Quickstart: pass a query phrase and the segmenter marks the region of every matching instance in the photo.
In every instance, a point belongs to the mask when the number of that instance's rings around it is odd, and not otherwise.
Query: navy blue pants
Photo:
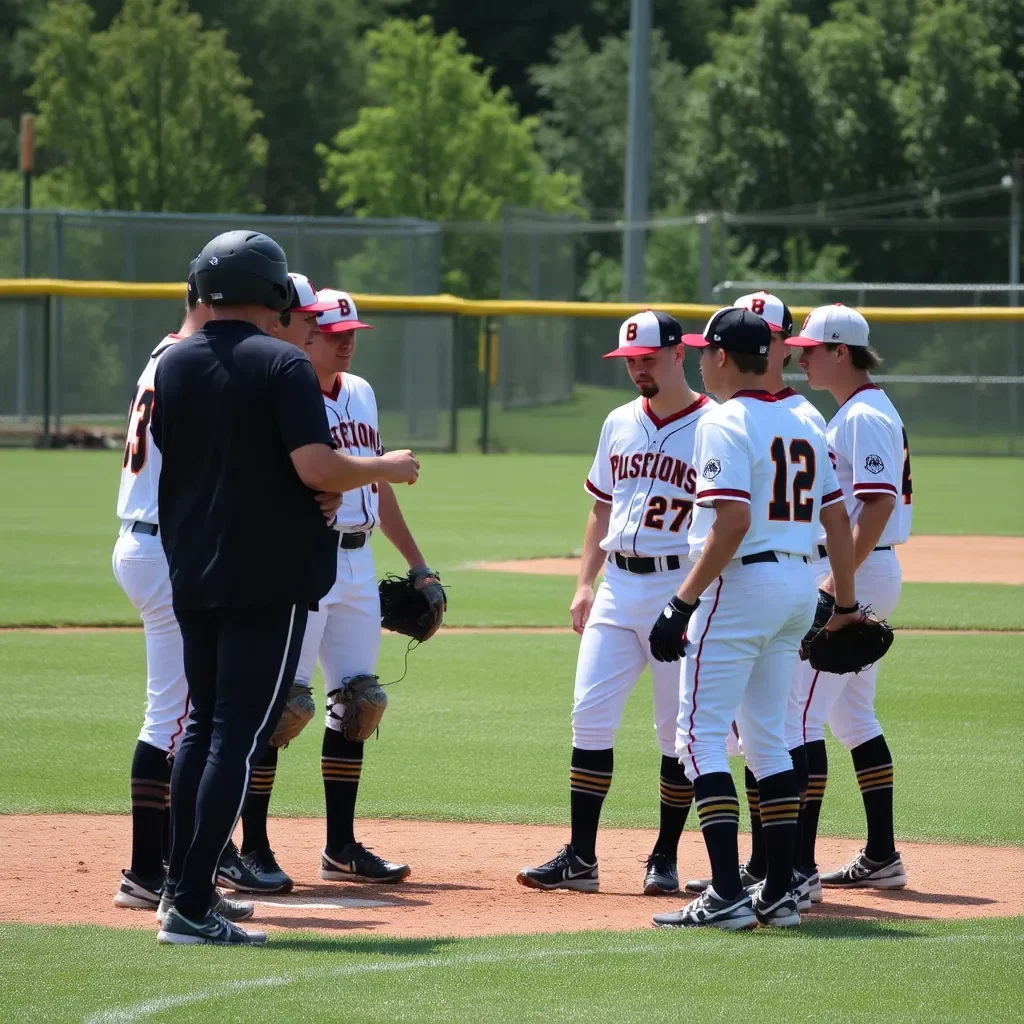
[[[171,780],[171,847],[167,886],[177,910],[191,920],[201,920],[211,904],[219,860],[231,836],[243,806],[253,763],[264,753],[282,712],[294,677],[309,610],[303,605],[261,609],[224,609],[176,610],[183,641],[184,668],[192,707],[184,738],[176,755]]]

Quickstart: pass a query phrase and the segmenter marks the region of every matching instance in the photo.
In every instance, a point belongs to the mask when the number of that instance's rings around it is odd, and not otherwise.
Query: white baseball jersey
[[[884,391],[874,384],[867,384],[856,391],[838,410],[829,423],[826,432],[829,448],[835,459],[836,469],[851,523],[856,523],[863,505],[859,499],[872,494],[892,494],[896,499],[895,507],[878,541],[878,547],[906,543],[910,535],[912,516],[912,490],[909,447],[905,428],[897,411]]]
[[[801,393],[790,387],[786,387],[775,394],[776,399],[794,411],[799,415],[808,418],[824,435],[826,432],[826,422],[820,411]],[[818,545],[824,545],[826,538],[824,529],[820,524],[817,539]],[[836,464],[833,460],[833,469]]]
[[[621,552],[629,556],[656,557],[672,554],[685,557],[687,550],[687,531],[697,480],[693,454],[697,424],[714,404],[704,395],[698,401],[663,421],[654,414],[646,397],[637,399],[610,412],[603,426],[597,452],[584,487],[593,497],[612,504],[608,532],[599,545],[607,552]]]
[[[338,374],[333,390],[323,393],[328,423],[335,448],[355,456],[372,457],[384,454],[378,427],[378,412],[373,389],[366,380],[350,373]],[[344,493],[333,528],[341,532],[368,532],[379,526],[379,511],[378,488],[376,482]]]
[[[162,459],[160,451],[153,442],[150,425],[153,407],[155,371],[158,359],[170,346],[180,340],[183,336],[173,333],[166,336],[153,352],[137,383],[129,411],[128,427],[117,504],[117,516],[123,520],[136,520],[156,524],[158,520],[158,486]]]
[[[808,557],[815,553],[819,535],[821,509],[843,498],[823,432],[809,419],[767,391],[743,390],[721,405],[710,408],[697,425],[694,461],[698,468],[696,502],[689,534],[689,558],[696,561],[705,544],[716,515],[714,504],[717,499],[742,501],[751,505],[751,524],[736,553],[737,558],[769,550]]]

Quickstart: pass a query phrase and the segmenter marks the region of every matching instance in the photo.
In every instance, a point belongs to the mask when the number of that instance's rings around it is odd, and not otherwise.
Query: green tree
[[[260,207],[252,193],[253,174],[265,160],[265,141],[254,129],[259,116],[246,94],[248,82],[239,70],[236,56],[226,47],[223,32],[203,30],[199,16],[188,12],[181,0],[128,0],[104,32],[91,32],[93,12],[83,0],[52,2],[39,25],[40,45],[33,66],[34,81],[30,91],[37,104],[39,142],[63,156],[68,187],[83,205],[107,209],[163,211],[250,211]]]
[[[1001,66],[999,44],[990,40],[986,24],[971,0],[920,0],[908,55],[908,75],[897,88],[896,101],[908,162],[921,180],[938,177],[993,160],[1001,156],[1001,128],[1017,115],[1019,88],[1012,71]]]
[[[1018,87],[1017,98],[1024,98],[1024,6],[1020,0],[975,0],[973,7],[977,14],[981,16],[988,30],[989,40],[1000,46],[1002,66],[1013,74]],[[1008,153],[1016,149],[1024,149],[1024,117],[1018,105],[1003,131],[1003,149]]]
[[[783,208],[812,201],[820,197],[823,159],[813,99],[807,79],[807,51],[811,40],[808,17],[790,13],[788,0],[761,0],[754,8],[735,12],[730,32],[713,36],[713,61],[696,69],[690,77],[685,120],[689,130],[687,144],[680,154],[679,176],[695,207],[743,211]]]
[[[30,84],[29,63],[25,56],[25,43],[31,23],[31,16],[34,6],[33,0],[5,0],[0,6],[0,170],[11,170],[17,167],[19,150],[20,114],[31,109],[24,92]]]
[[[629,36],[605,37],[597,49],[591,49],[578,28],[556,38],[548,63],[530,69],[530,79],[549,108],[542,116],[537,135],[538,146],[549,165],[580,178],[584,205],[595,215],[618,217],[623,207],[625,164]],[[664,36],[656,29],[652,39],[650,68],[651,122],[650,208],[664,209],[672,194],[671,171],[673,154],[683,142],[686,81],[684,69],[670,58]]]
[[[574,179],[561,172],[549,172],[534,146],[535,120],[521,119],[506,89],[492,90],[487,71],[480,71],[476,57],[464,52],[464,42],[452,31],[438,38],[428,17],[412,23],[392,19],[366,37],[373,57],[367,74],[372,103],[360,110],[355,125],[336,134],[333,145],[316,147],[325,167],[321,187],[335,198],[337,206],[371,216],[411,216],[434,220],[496,220],[505,204],[511,204],[555,213],[574,211],[578,187]]]

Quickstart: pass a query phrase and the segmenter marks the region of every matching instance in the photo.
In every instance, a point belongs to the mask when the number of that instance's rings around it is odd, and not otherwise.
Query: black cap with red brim
[[[726,307],[717,311],[709,320],[702,334],[687,334],[682,336],[682,342],[685,346],[702,348],[714,345],[730,352],[762,356],[767,356],[771,342],[771,328],[760,316],[747,309],[732,307]]]

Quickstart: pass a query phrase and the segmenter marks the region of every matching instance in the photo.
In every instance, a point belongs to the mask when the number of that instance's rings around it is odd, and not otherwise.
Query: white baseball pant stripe
[[[826,721],[837,740],[849,750],[882,734],[874,707],[879,662],[858,673],[839,675],[815,671],[808,662],[799,662],[787,707],[786,736],[791,748],[807,743],[824,739]],[[855,577],[856,596],[861,605],[870,607],[873,614],[882,619],[890,615],[898,603],[902,582],[901,568],[893,550],[871,552],[859,568]],[[828,576],[829,568],[827,561],[815,564],[819,584]]]
[[[131,532],[129,521],[123,524],[114,548],[112,558],[114,577],[139,613],[144,627],[147,663],[147,691],[143,725],[137,739],[173,755],[181,741],[189,710],[188,687],[184,671],[180,628],[174,614],[167,561],[159,536]]]
[[[649,631],[684,579],[685,569],[641,575],[628,573],[609,562],[580,642],[576,671],[572,717],[573,744],[577,749],[600,750],[612,748],[628,697],[645,668],[650,666],[653,683],[654,725],[660,750],[665,756],[675,756],[675,735],[679,704],[680,674],[678,663],[659,663],[650,654]]]
[[[816,600],[812,568],[800,558],[779,555],[779,562],[744,565],[735,559],[705,592],[687,627],[689,643],[683,667],[683,690],[678,719],[676,752],[690,781],[703,774],[729,771],[728,744],[734,720],[738,726],[748,767],[758,780],[791,769],[792,764],[785,741],[786,710],[800,641],[813,619]]]
[[[331,590],[319,603],[319,611],[309,613],[295,681],[309,686],[319,658],[324,680],[325,695],[340,687],[343,680],[361,674],[375,674],[381,640],[381,619],[379,594],[371,548],[367,545],[359,549],[339,551],[336,581]],[[327,727],[336,727],[338,723],[329,716],[324,716]]]

